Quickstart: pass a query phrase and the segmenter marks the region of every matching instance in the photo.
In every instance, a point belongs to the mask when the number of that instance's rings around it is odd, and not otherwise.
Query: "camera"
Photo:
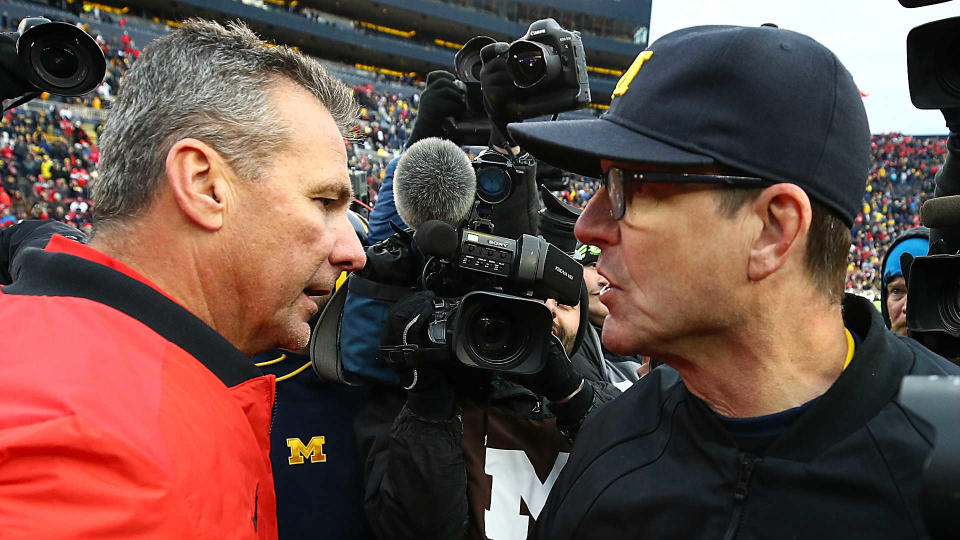
[[[546,18],[532,23],[524,36],[510,44],[506,52],[507,69],[515,86],[520,90],[515,101],[505,104],[505,112],[513,118],[524,119],[583,108],[589,105],[591,98],[585,53],[579,32],[564,30],[553,18]],[[479,77],[483,65],[480,50],[496,41],[488,36],[477,36],[468,41],[455,56],[456,75],[466,85],[468,111],[483,112],[482,96]]]
[[[65,96],[78,96],[90,92],[103,81],[106,65],[102,51],[93,38],[75,26],[65,23],[53,22],[41,16],[22,19],[17,33],[5,34],[6,38],[15,41],[16,54],[21,68],[18,73],[9,74],[23,79],[8,82],[0,99],[17,98],[25,88],[24,102],[44,92]]]
[[[915,28],[909,32],[907,41],[908,77],[911,100],[916,107],[922,109],[944,109],[960,107],[960,62],[957,61],[956,52],[960,46],[960,16],[928,23]]]
[[[532,23],[524,36],[510,44],[507,54],[507,67],[515,86],[525,90],[523,99],[507,105],[507,110],[522,119],[583,108],[589,105],[591,99],[585,53],[579,32],[564,30],[552,17]]]
[[[960,133],[960,65],[955,52],[960,43],[960,16],[931,22],[917,27],[909,32],[907,41],[908,80],[912,104],[919,109],[940,109],[950,131],[947,141],[947,155],[944,163],[936,175],[934,197],[926,201],[921,209],[921,222],[930,229],[930,244],[928,256],[914,258],[909,264],[907,317],[908,335],[935,352],[956,362],[960,362],[960,259]],[[910,8],[939,3],[945,0],[900,0],[900,4]]]
[[[555,246],[538,237],[523,235],[516,240],[466,228],[455,229],[444,222],[430,221],[421,226],[414,239],[426,259],[421,284],[437,294],[434,315],[428,326],[428,338],[436,345],[449,346],[460,364],[484,369],[517,373],[535,373],[541,369],[546,358],[553,317],[544,304],[533,299],[555,298],[560,303],[573,305],[579,302],[583,267]]]
[[[504,201],[511,195],[515,187],[520,185],[524,180],[525,172],[518,169],[517,165],[508,157],[494,150],[487,149],[476,156],[472,163],[477,178],[477,191],[476,198],[483,203],[494,205]]]
[[[930,537],[936,539],[956,538],[956,504],[960,497],[960,485],[956,481],[960,474],[960,427],[955,420],[955,412],[960,404],[960,377],[912,375],[903,378],[900,393],[900,400],[905,407],[917,415],[933,429],[934,448],[928,458],[922,473],[923,485],[921,496],[921,509]]]
[[[538,372],[545,362],[547,350],[542,340],[532,337],[550,332],[552,320],[549,312],[544,313],[543,305],[536,301],[493,292],[474,291],[456,299],[441,299],[435,305],[435,314],[428,327],[428,337],[435,345],[449,345],[456,359],[462,364],[475,368],[524,374]]]
[[[946,160],[936,175],[934,197],[926,201],[921,209],[921,223],[930,229],[929,254],[908,260],[908,254],[901,259],[907,281],[908,297],[906,316],[909,335],[931,350],[960,364],[960,61],[955,54],[960,42],[960,16],[924,24],[909,31],[907,42],[908,77],[911,100],[918,109],[940,109],[949,129]],[[924,520],[931,538],[955,538],[960,505],[960,461],[956,457],[960,442],[960,434],[953,416],[960,399],[960,377],[907,376],[903,380],[900,396],[903,405],[917,414],[933,428],[933,449],[924,466],[921,505]],[[946,0],[899,0],[903,6],[910,8],[940,3]]]

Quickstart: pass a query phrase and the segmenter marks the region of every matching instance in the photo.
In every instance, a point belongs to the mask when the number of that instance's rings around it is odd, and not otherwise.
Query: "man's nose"
[[[365,266],[366,260],[365,251],[357,235],[348,219],[345,218],[346,227],[340,227],[333,252],[331,254],[331,262],[342,270],[347,272],[354,271],[361,269]]]

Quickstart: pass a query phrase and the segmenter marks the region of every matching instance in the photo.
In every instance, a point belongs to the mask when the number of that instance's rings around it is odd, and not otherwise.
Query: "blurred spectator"
[[[862,212],[857,217],[852,230],[852,242],[846,290],[875,299],[879,298],[882,287],[880,270],[881,258],[889,249],[894,239],[909,229],[919,226],[919,209],[923,202],[932,196],[934,185],[934,176],[942,165],[946,154],[946,139],[938,137],[922,138],[894,133],[873,136],[873,163],[867,180],[866,193]]]
[[[927,255],[929,247],[929,230],[925,227],[917,227],[898,236],[885,254],[881,268],[882,281],[881,298],[881,310],[887,327],[895,333],[906,336],[908,329],[906,319],[907,295],[907,285],[905,281],[904,270],[901,266],[901,256],[906,253],[915,257]]]

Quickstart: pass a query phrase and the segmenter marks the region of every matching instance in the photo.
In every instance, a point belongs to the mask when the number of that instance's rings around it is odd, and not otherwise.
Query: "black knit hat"
[[[850,227],[861,207],[870,158],[870,134],[862,98],[851,76],[832,52],[806,35],[773,27],[700,26],[678,30],[659,39],[640,55],[618,84],[610,108],[600,119],[510,124],[509,131],[516,141],[531,154],[560,168],[595,178],[601,175],[600,160],[669,165],[698,165],[719,163],[771,181],[797,184],[812,198],[834,210]]]

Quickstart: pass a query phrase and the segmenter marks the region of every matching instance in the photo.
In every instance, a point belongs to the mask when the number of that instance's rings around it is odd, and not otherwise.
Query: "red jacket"
[[[0,536],[6,538],[158,538],[274,539],[277,534],[275,498],[269,458],[269,432],[275,389],[273,376],[264,376],[226,340],[131,269],[86,246],[55,235],[46,250],[23,253],[23,278],[0,290],[0,319],[3,329],[0,341]]]

